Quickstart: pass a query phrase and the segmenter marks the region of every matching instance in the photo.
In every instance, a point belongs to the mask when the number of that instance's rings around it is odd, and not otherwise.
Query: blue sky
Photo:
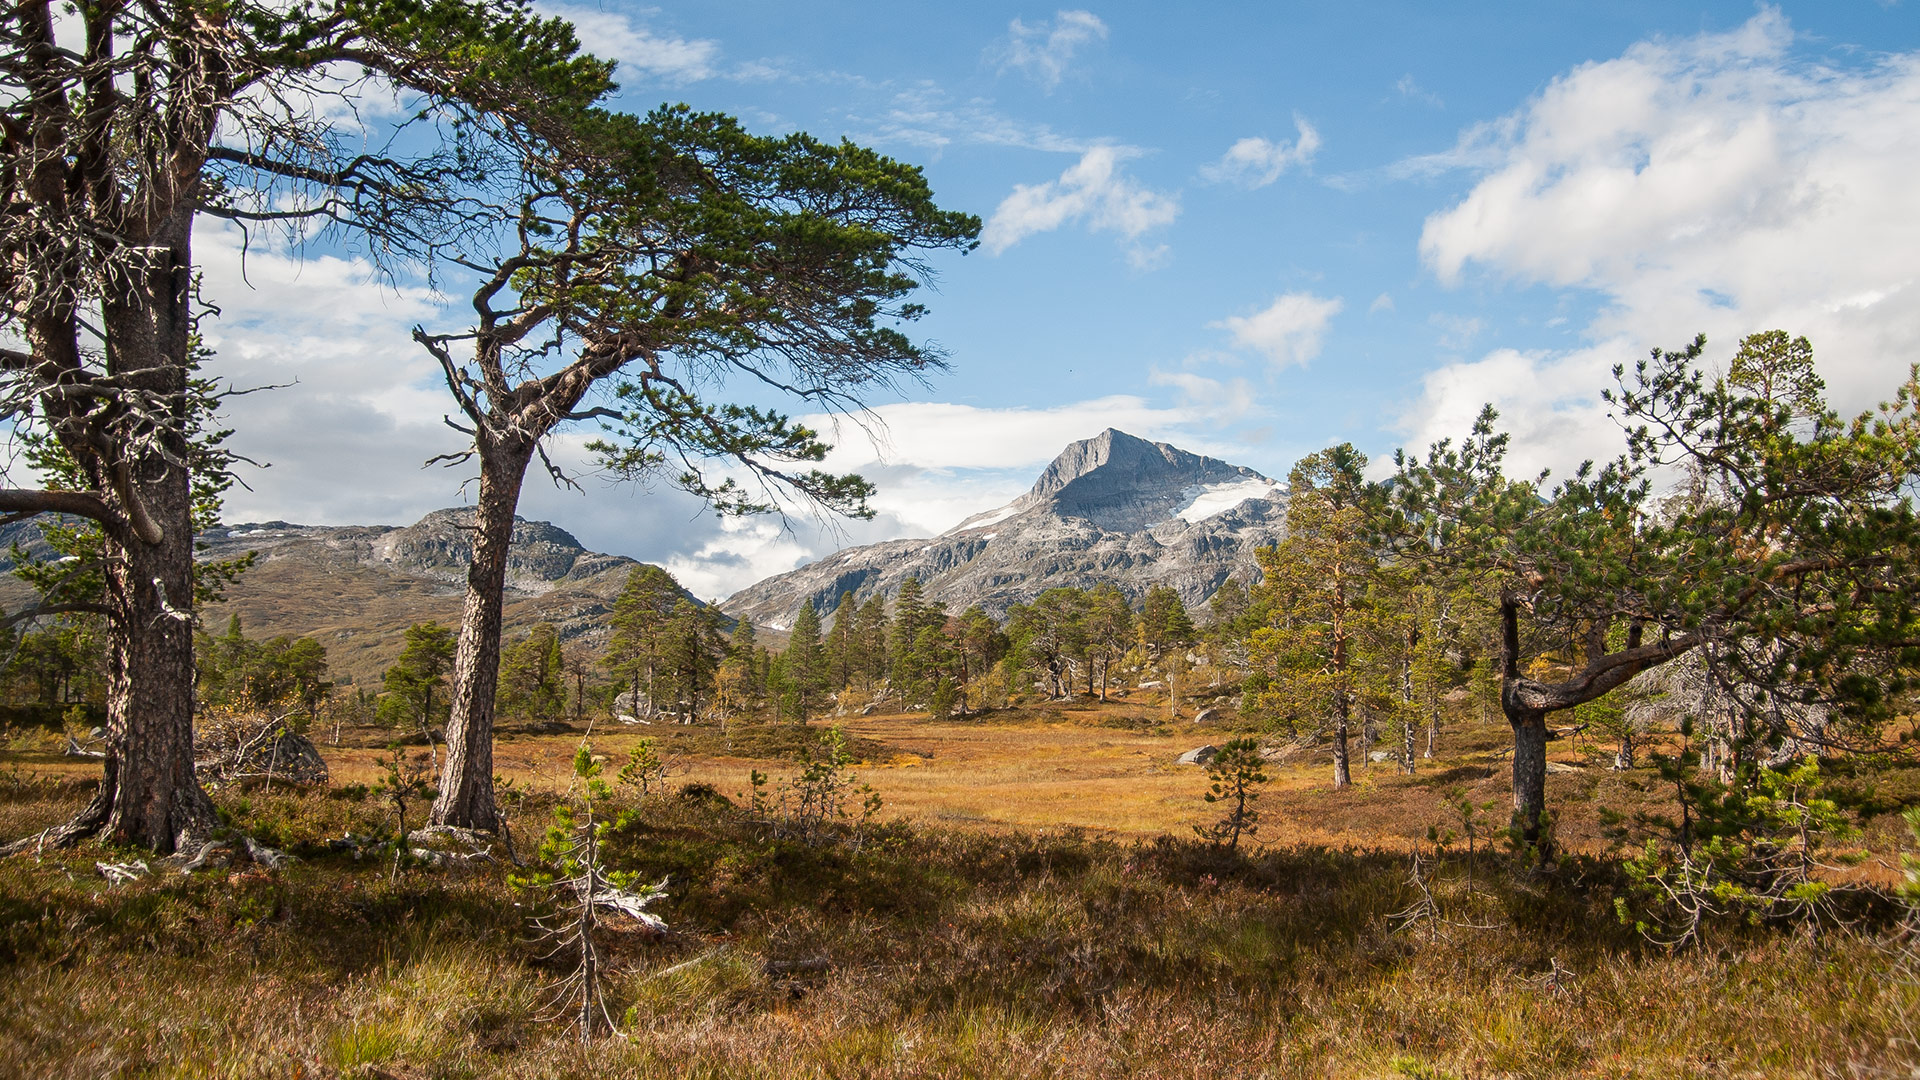
[[[1596,396],[1613,364],[1706,330],[1721,361],[1742,333],[1776,326],[1809,335],[1838,405],[1864,408],[1887,394],[1920,347],[1920,21],[1911,4],[1840,0],[1816,4],[1100,4],[1082,9],[994,4],[751,3],[664,6],[573,0],[539,5],[574,20],[588,49],[620,61],[621,106],[640,112],[666,100],[736,114],[754,130],[850,138],[924,167],[941,204],[978,213],[988,224],[981,250],[943,258],[920,333],[949,351],[952,373],[877,404],[876,437],[845,427],[834,462],[881,484],[878,520],[823,529],[808,521],[718,522],[675,493],[612,489],[588,477],[585,496],[530,483],[522,512],[570,527],[590,546],[664,563],[700,594],[718,596],[848,543],[936,532],[1019,493],[1062,445],[1111,425],[1282,476],[1301,454],[1345,439],[1378,458],[1462,429],[1483,400],[1500,404],[1516,437],[1518,465],[1568,467],[1619,445]],[[381,290],[352,259],[251,254],[242,282],[233,237],[209,225],[199,243],[223,317],[214,341],[231,373],[299,385],[235,402],[236,444],[276,464],[229,498],[229,519],[399,523],[462,499],[459,475],[417,465],[458,440],[437,421],[448,405],[404,328],[457,318],[457,308],[423,287]]]

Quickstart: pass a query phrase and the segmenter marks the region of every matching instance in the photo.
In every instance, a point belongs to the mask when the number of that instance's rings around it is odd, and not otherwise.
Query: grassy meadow
[[[1270,764],[1259,834],[1231,854],[1197,839],[1192,827],[1215,819],[1202,769],[1173,764],[1178,753],[1232,733],[1167,718],[1164,701],[1034,707],[938,724],[916,715],[847,719],[856,779],[883,797],[871,821],[805,842],[750,812],[749,772],[795,775],[793,752],[815,732],[773,726],[620,728],[591,736],[611,775],[635,739],[653,736],[671,772],[663,791],[615,797],[632,818],[607,839],[608,864],[668,884],[663,935],[611,924],[604,932],[607,996],[620,1030],[583,1048],[544,990],[566,969],[532,938],[529,921],[548,901],[508,882],[508,866],[455,872],[356,857],[329,841],[393,829],[393,807],[379,797],[383,732],[315,732],[334,774],[327,790],[221,790],[215,798],[234,827],[297,858],[276,871],[245,863],[187,875],[169,869],[110,886],[94,865],[138,859],[138,852],[91,846],[0,860],[0,1076],[213,1077],[1795,1077],[1913,1075],[1916,989],[1896,903],[1863,891],[1842,907],[1847,923],[1811,931],[1714,924],[1697,946],[1675,952],[1648,942],[1614,915],[1626,882],[1602,830],[1600,809],[1658,809],[1663,797],[1652,769],[1613,773],[1594,743],[1556,742],[1550,794],[1566,859],[1542,873],[1505,854],[1505,725],[1461,723],[1411,778],[1380,762],[1336,794],[1324,755],[1288,749]],[[64,818],[88,795],[92,763],[57,756],[48,737],[15,735],[0,762],[0,835],[23,836]],[[532,793],[514,808],[523,853],[566,788],[581,734],[504,734],[495,751],[498,770]],[[1863,788],[1870,858],[1851,875],[1882,887],[1899,881],[1900,808],[1918,777],[1894,771]],[[1436,856],[1427,829],[1462,826],[1449,801],[1495,802],[1471,861],[1460,838]],[[1412,917],[1424,895],[1409,871],[1419,850],[1439,917]]]

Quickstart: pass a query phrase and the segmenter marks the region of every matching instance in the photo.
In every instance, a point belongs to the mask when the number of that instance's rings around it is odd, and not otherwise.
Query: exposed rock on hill
[[[227,591],[227,600],[203,612],[204,625],[217,634],[230,614],[239,614],[248,636],[309,635],[328,647],[331,670],[360,684],[377,686],[381,673],[398,654],[406,626],[428,619],[458,625],[470,552],[470,508],[436,510],[410,526],[307,526],[279,521],[221,526],[201,535],[202,559],[225,559],[256,551],[259,561]],[[606,631],[603,624],[635,560],[586,551],[572,535],[549,523],[517,519],[509,560],[504,618],[509,640],[538,621],[555,622],[564,638],[584,638],[597,644]]]
[[[1285,489],[1253,470],[1111,430],[1068,446],[1043,472],[1030,491],[1003,507],[975,515],[935,538],[899,540],[849,549],[744,589],[721,605],[727,614],[785,630],[809,597],[824,611],[848,590],[861,600],[876,593],[892,596],[908,576],[920,577],[930,598],[956,613],[975,602],[997,615],[1051,587],[1115,583],[1135,601],[1154,585],[1171,585],[1189,606],[1201,604],[1233,573],[1250,582],[1258,576],[1252,552],[1284,536]]]

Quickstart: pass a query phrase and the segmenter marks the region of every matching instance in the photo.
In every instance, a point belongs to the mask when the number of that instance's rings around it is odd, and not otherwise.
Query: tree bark
[[[88,805],[66,824],[20,843],[65,845],[95,834],[167,854],[210,834],[218,822],[212,803],[196,780],[193,757],[193,540],[189,473],[156,451],[124,464],[118,483],[89,447],[75,447],[77,460],[85,462],[111,513],[103,525],[108,617],[107,733],[101,785]],[[191,336],[189,214],[181,211],[150,247],[147,266],[126,271],[146,279],[103,308],[101,316],[113,344],[108,369],[139,388],[171,400],[183,417]],[[162,436],[176,461],[189,457],[185,439],[176,433]]]
[[[1512,770],[1513,801],[1524,839],[1530,845],[1541,846],[1543,842],[1543,817],[1545,805],[1546,747],[1548,736],[1544,712],[1510,707],[1506,712],[1515,737]]]
[[[483,446],[478,456],[481,468],[466,597],[452,675],[452,705],[445,737],[446,746],[438,793],[429,816],[431,823],[495,832],[499,821],[493,795],[492,740],[500,654],[504,581],[518,498],[535,445],[529,440],[522,446]]]
[[[1615,770],[1632,770],[1635,766],[1635,745],[1632,731],[1628,730],[1621,733],[1614,765]]]
[[[1411,658],[1402,663],[1402,697],[1403,701],[1402,726],[1402,770],[1405,775],[1414,775],[1416,771],[1416,731],[1412,706],[1414,698],[1414,684]],[[1418,640],[1417,634],[1409,634],[1409,658]]]
[[[1333,730],[1334,776],[1334,786],[1336,790],[1344,789],[1351,784],[1350,754],[1348,745],[1350,724],[1347,703],[1343,700],[1336,705],[1337,714]]]

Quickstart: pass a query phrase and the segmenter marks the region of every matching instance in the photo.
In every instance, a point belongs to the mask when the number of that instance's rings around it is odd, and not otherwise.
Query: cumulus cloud
[[[573,24],[581,44],[592,54],[617,61],[621,67],[677,86],[715,76],[721,50],[717,42],[705,39],[685,39],[674,35],[656,33],[624,14],[571,4],[542,3],[537,5],[542,14],[562,18]],[[757,69],[746,72],[751,76]]]
[[[1019,185],[998,206],[983,228],[982,243],[987,250],[997,255],[1024,238],[1081,221],[1091,230],[1115,232],[1131,240],[1154,228],[1166,226],[1176,219],[1180,208],[1177,196],[1153,191],[1122,173],[1121,164],[1142,154],[1137,148],[1104,144],[1090,148],[1057,179],[1034,185]]]
[[[1200,171],[1203,177],[1214,182],[1236,184],[1251,190],[1270,185],[1289,169],[1308,165],[1322,144],[1317,129],[1297,113],[1294,118],[1298,137],[1292,142],[1272,141],[1262,137],[1243,138],[1235,142],[1219,161],[1203,166]]]
[[[1592,290],[1607,302],[1586,331],[1594,341],[1618,342],[1617,355],[1630,357],[1654,345],[1677,346],[1704,330],[1722,363],[1744,333],[1776,327],[1810,337],[1837,406],[1851,410],[1876,402],[1920,349],[1920,183],[1920,53],[1885,55],[1844,69],[1795,57],[1793,31],[1784,15],[1768,7],[1733,32],[1642,42],[1615,59],[1585,64],[1557,78],[1513,114],[1468,130],[1453,150],[1428,164],[1472,167],[1485,173],[1462,200],[1428,218],[1419,244],[1423,258],[1443,283],[1459,282],[1472,268],[1519,283]],[[1539,371],[1572,377],[1566,362],[1536,361]],[[1604,365],[1578,389],[1592,396],[1605,378]]]
[[[1398,429],[1407,438],[1406,447],[1420,453],[1440,438],[1461,441],[1484,406],[1491,403],[1501,414],[1497,427],[1513,437],[1508,462],[1510,475],[1531,476],[1548,467],[1561,476],[1582,461],[1606,461],[1619,454],[1624,445],[1620,430],[1597,395],[1616,363],[1630,363],[1639,351],[1628,339],[1614,339],[1583,349],[1561,353],[1496,349],[1478,360],[1447,365],[1426,375],[1417,401],[1399,418]],[[1390,456],[1379,455],[1375,464],[1385,468]]]
[[[1108,38],[1108,26],[1089,10],[1059,10],[1052,20],[1031,25],[1016,17],[1009,23],[1009,37],[997,50],[1001,71],[1019,70],[1050,91],[1063,79],[1075,56],[1084,46]]]
[[[1320,352],[1325,332],[1331,321],[1344,307],[1340,298],[1321,298],[1305,292],[1281,294],[1268,307],[1250,315],[1229,317],[1209,325],[1229,331],[1236,345],[1263,353],[1277,367],[1304,365]]]

